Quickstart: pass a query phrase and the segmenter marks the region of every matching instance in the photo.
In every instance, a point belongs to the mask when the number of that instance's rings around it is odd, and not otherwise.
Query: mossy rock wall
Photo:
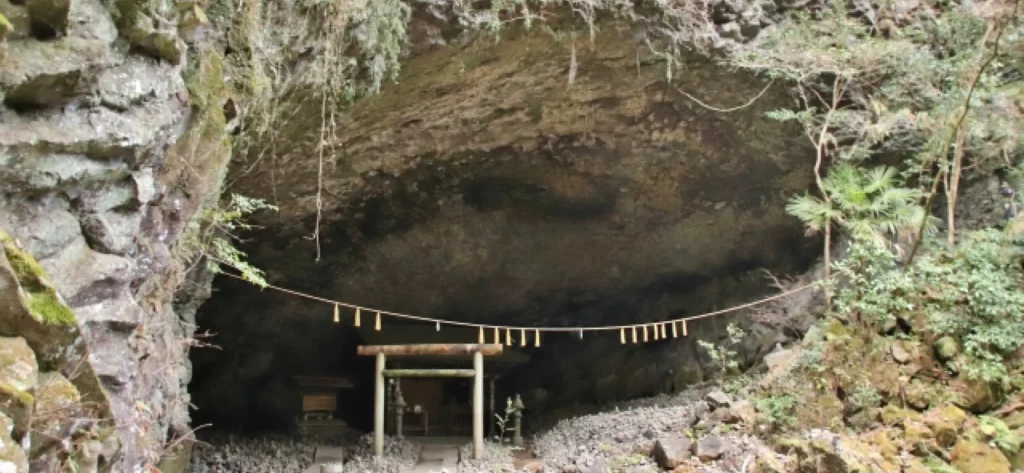
[[[223,115],[223,79],[186,81],[199,62],[197,52],[213,42],[198,33],[203,21],[191,21],[179,30],[178,19],[187,16],[173,0],[95,0],[16,2],[0,0],[0,13],[10,21],[0,28],[0,195],[0,227],[9,233],[3,238],[6,266],[20,276],[15,280],[23,290],[22,311],[5,314],[0,333],[28,339],[45,370],[64,370],[71,357],[81,358],[82,373],[65,372],[85,398],[102,404],[122,450],[111,466],[115,471],[140,471],[157,464],[164,445],[189,432],[187,340],[192,334],[192,325],[181,321],[192,317],[199,300],[208,295],[206,274],[187,274],[173,248],[199,208],[217,200],[230,151]],[[176,291],[185,279],[194,282],[185,294]],[[194,17],[202,6],[192,2],[187,12]],[[189,94],[202,95],[204,102],[191,100]]]

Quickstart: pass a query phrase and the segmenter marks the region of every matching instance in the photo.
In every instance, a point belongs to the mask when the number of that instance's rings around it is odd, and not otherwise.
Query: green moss
[[[29,392],[17,388],[9,383],[0,380],[0,392],[2,392],[17,399],[20,404],[24,406],[32,406],[34,403],[34,396]]]
[[[76,321],[74,314],[61,300],[56,291],[49,282],[45,271],[32,256],[25,251],[17,247],[12,237],[0,229],[0,241],[7,259],[24,291],[27,304],[32,315],[35,319],[45,324],[64,325],[72,324]]]

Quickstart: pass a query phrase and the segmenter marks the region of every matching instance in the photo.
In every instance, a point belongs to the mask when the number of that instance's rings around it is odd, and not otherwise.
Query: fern
[[[225,265],[237,271],[243,279],[261,287],[268,286],[264,272],[246,261],[246,255],[235,246],[236,232],[253,229],[252,225],[246,222],[245,218],[260,210],[278,211],[277,207],[267,203],[261,199],[251,198],[233,193],[225,205],[205,209],[197,213],[189,223],[183,236],[175,249],[176,257],[188,266],[192,266],[195,262],[204,261],[208,270],[219,273]]]

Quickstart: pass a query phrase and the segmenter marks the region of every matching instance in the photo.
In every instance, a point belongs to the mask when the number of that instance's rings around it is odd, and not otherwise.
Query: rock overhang
[[[727,68],[695,52],[676,65],[672,82],[666,82],[666,64],[624,24],[606,23],[592,40],[558,38],[540,29],[514,31],[500,38],[429,48],[406,59],[397,83],[336,113],[326,136],[330,146],[321,162],[321,101],[295,101],[293,117],[282,125],[273,143],[264,143],[262,157],[249,156],[234,163],[232,192],[264,198],[280,207],[279,213],[262,215],[244,250],[274,281],[388,309],[491,321],[518,313],[557,310],[578,295],[626,291],[635,294],[692,290],[720,275],[764,267],[774,271],[800,271],[809,263],[809,250],[798,221],[784,214],[785,199],[812,186],[811,150],[800,130],[765,117],[768,111],[785,107],[792,101],[783,88]],[[319,225],[320,262],[315,261],[314,229],[318,192],[323,204]],[[707,105],[736,106],[757,96],[751,105],[731,112],[714,111]]]

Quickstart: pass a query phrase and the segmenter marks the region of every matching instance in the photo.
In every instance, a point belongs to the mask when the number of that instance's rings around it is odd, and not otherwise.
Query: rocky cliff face
[[[187,350],[191,329],[182,319],[188,311],[176,311],[171,298],[185,274],[172,253],[172,247],[196,209],[208,198],[215,198],[220,173],[196,172],[225,166],[227,153],[196,153],[192,137],[198,115],[190,105],[183,70],[186,60],[186,44],[179,38],[178,11],[171,2],[122,0],[113,3],[94,0],[16,2],[0,0],[0,81],[0,226],[41,265],[74,315],[89,353],[87,368],[95,372],[112,412],[121,454],[108,459],[106,470],[133,471],[157,462],[164,442],[188,431]],[[2,336],[16,336],[28,329],[5,311]],[[61,371],[77,369],[60,364]]]
[[[799,224],[782,213],[784,198],[809,186],[808,150],[799,132],[763,118],[764,112],[789,104],[786,92],[692,54],[675,67],[672,85],[665,85],[665,65],[627,24],[606,21],[592,42],[539,29],[510,31],[501,38],[464,36],[452,42],[430,20],[408,26],[415,38],[398,84],[341,112],[330,129],[331,152],[317,160],[322,116],[317,100],[285,102],[295,113],[277,131],[278,139],[234,164],[231,191],[272,201],[283,210],[258,219],[264,229],[249,233],[244,248],[276,283],[351,301],[413,313],[482,321],[567,325],[655,319],[692,314],[761,293],[766,285],[753,271],[801,272],[810,261]],[[188,349],[198,302],[208,296],[209,274],[184,267],[176,250],[194,215],[218,196],[230,152],[224,122],[238,110],[228,100],[225,47],[208,44],[229,35],[201,28],[206,16],[195,3],[157,0],[0,1],[3,68],[0,74],[0,224],[42,267],[76,317],[92,366],[108,400],[122,448],[117,467],[127,471],[158,460],[159,446],[188,430]],[[244,366],[208,360],[200,372],[276,382],[282,398],[293,395],[282,381],[297,362],[337,358],[338,332],[321,329],[326,317],[295,322],[296,313],[316,310],[234,288],[199,323],[220,333],[225,358],[245,361]],[[533,380],[538,387],[563,390],[570,400],[599,385],[605,398],[626,397],[661,389],[666,370],[675,369],[682,383],[701,377],[678,373],[693,366],[693,345],[621,351],[636,378],[624,383],[579,368],[614,341],[588,341],[586,345],[545,352]],[[737,38],[753,35],[766,21],[766,6],[757,3],[715,6],[718,33]],[[312,239],[318,192],[323,200],[318,262]],[[756,96],[753,105],[722,113],[708,108],[739,106]],[[228,39],[237,55],[244,53],[236,34]],[[249,385],[225,382],[232,396]],[[17,336],[21,328],[11,325],[2,336]],[[718,322],[694,330],[720,331]],[[233,12],[213,19],[231,24]]]

